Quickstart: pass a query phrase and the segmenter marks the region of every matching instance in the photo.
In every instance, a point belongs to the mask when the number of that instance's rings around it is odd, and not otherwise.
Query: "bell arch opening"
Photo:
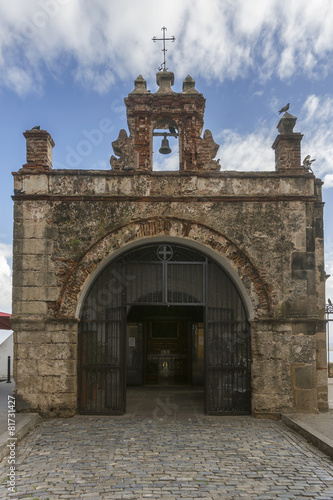
[[[203,398],[202,403],[205,412],[209,414],[242,414],[250,412],[250,327],[247,310],[237,287],[226,271],[210,257],[186,245],[165,240],[142,245],[121,253],[97,275],[82,303],[79,327],[79,405],[81,413],[98,413],[121,414],[126,412],[126,393],[129,387],[156,386],[184,386],[201,388]]]
[[[163,118],[158,120],[154,127],[152,141],[153,150],[152,159],[153,171],[179,171],[180,167],[179,138],[179,132],[177,123],[172,118]]]

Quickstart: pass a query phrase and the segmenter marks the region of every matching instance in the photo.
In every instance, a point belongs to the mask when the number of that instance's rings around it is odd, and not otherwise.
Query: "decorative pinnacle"
[[[164,55],[164,60],[160,67],[157,69],[160,71],[164,70],[165,71],[169,68],[166,68],[166,53],[167,49],[165,47],[165,43],[166,41],[170,41],[174,42],[176,38],[174,36],[167,38],[166,39],[165,33],[167,30],[167,28],[162,26],[161,31],[163,31],[163,38],[158,38],[155,36],[151,39],[155,42],[158,41],[163,41],[163,49],[160,49],[163,51]]]

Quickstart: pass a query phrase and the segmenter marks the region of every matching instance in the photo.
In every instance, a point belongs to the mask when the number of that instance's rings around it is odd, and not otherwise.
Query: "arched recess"
[[[251,331],[246,308],[238,289],[229,275],[214,261],[184,242],[172,243],[169,238],[158,241],[154,238],[140,245],[122,252],[104,267],[93,282],[83,303],[79,326],[79,408],[82,413],[122,413],[126,411],[126,385],[166,384],[170,385],[184,384],[204,387],[206,413],[212,414],[242,414],[250,412],[250,336]]]
[[[178,171],[180,167],[180,147],[179,140],[180,142],[179,125],[170,117],[166,116],[161,118],[155,123],[152,135],[152,159],[153,171]],[[169,146],[169,150],[164,146]],[[164,150],[164,154],[160,151]]]
[[[246,254],[229,239],[219,232],[201,223],[172,217],[139,220],[119,227],[96,242],[84,255],[79,262],[74,264],[66,270],[66,274],[64,277],[63,263],[59,263],[58,273],[64,283],[59,301],[50,305],[56,316],[64,317],[79,318],[81,302],[94,279],[110,261],[122,252],[153,238],[162,240],[170,238],[170,241],[183,241],[216,260],[226,271],[231,277],[239,289],[248,310],[249,319],[271,317],[271,297],[270,288]]]

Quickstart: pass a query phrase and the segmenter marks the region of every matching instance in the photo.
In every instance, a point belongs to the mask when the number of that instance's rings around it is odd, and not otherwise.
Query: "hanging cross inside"
[[[162,27],[161,30],[162,32],[163,30],[163,38],[158,38],[154,36],[152,39],[154,42],[159,41],[163,41],[163,48],[162,50],[164,54],[164,60],[162,64],[158,69],[160,70],[158,71],[166,70],[169,68],[166,68],[166,53],[167,49],[165,47],[165,43],[166,41],[170,41],[174,42],[175,41],[175,37],[173,36],[168,38],[165,36],[167,29],[166,27]]]

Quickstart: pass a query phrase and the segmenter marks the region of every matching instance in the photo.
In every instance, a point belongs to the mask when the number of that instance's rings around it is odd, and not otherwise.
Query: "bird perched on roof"
[[[316,161],[316,159],[312,159],[311,161],[311,157],[312,156],[308,155],[304,158],[303,163],[303,167],[310,172],[312,172],[313,174],[312,168],[311,166],[314,161]]]
[[[40,126],[35,126],[30,130],[40,130]]]
[[[281,109],[280,111],[279,109],[279,114],[283,113],[284,112],[288,111],[290,104],[289,102],[287,105],[286,105],[282,108]]]
[[[176,136],[177,136],[177,132],[175,128],[171,125],[170,124],[169,129],[170,133]]]

